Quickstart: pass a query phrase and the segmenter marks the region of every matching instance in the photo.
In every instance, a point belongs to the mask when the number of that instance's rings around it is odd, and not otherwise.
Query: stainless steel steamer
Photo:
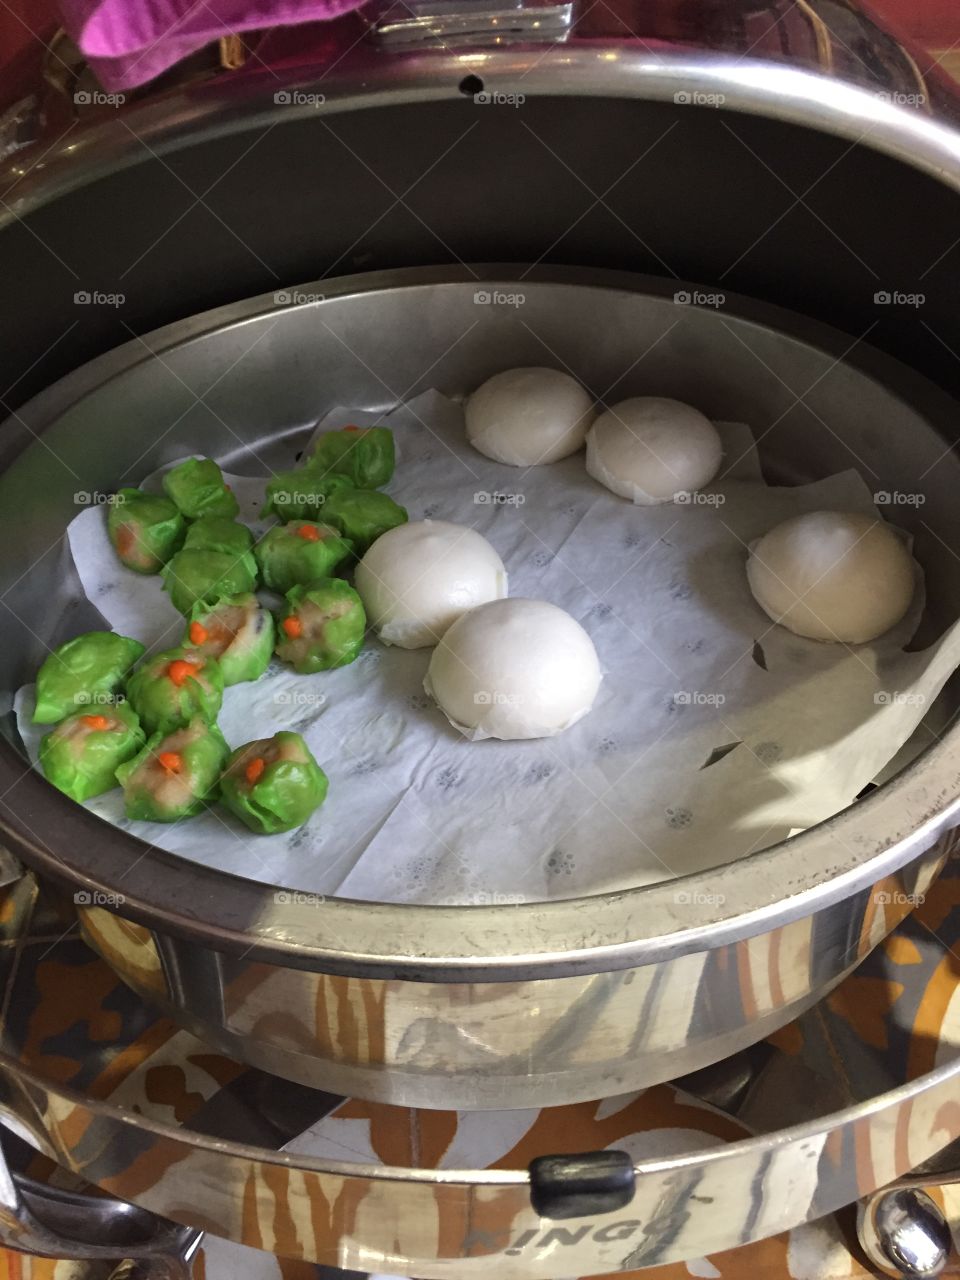
[[[32,1012],[6,1031],[0,1053],[0,1114],[9,1130],[107,1194],[92,1199],[88,1186],[69,1183],[57,1190],[31,1180],[29,1154],[5,1136],[2,1143],[14,1174],[0,1201],[0,1241],[22,1250],[98,1260],[132,1255],[158,1280],[171,1274],[160,1266],[191,1253],[202,1230],[289,1258],[347,1268],[447,1280],[493,1275],[504,1280],[543,1280],[652,1267],[718,1253],[820,1218],[864,1196],[863,1217],[875,1219],[887,1200],[869,1196],[874,1187],[925,1161],[940,1146],[955,1109],[960,1065],[955,1039],[940,1042],[937,1069],[909,1081],[891,1051],[874,1060],[863,1045],[835,1072],[813,1074],[795,1054],[766,1045],[680,1086],[733,1113],[759,1088],[777,1097],[778,1129],[717,1146],[615,1164],[604,1150],[559,1159],[548,1172],[537,1166],[488,1169],[391,1166],[308,1156],[296,1139],[341,1101],[251,1070],[236,1075],[222,1062],[214,1090],[189,1063],[200,1046],[191,1038],[169,1037],[130,992],[117,991],[91,973],[90,958],[27,879],[3,895],[6,940],[0,944],[7,1005]],[[46,962],[72,987],[79,1016],[69,1035],[55,1038],[52,1065],[35,1036],[37,991],[33,979]],[[955,1153],[903,1182],[912,1194],[957,1178]],[[186,1083],[171,1095],[130,1080],[146,1072],[153,1054]],[[825,1022],[816,1009],[798,1021],[798,1035],[816,1040]],[[104,1045],[102,1010],[123,1028],[115,1044]],[[96,1064],[65,1085],[64,1065],[86,1060]],[[126,1107],[103,1095],[105,1073],[126,1096]],[[914,1226],[900,1240],[920,1253],[924,1235]],[[932,966],[948,954],[936,945]]]
[[[710,412],[782,418],[782,450],[771,449],[767,465],[796,480],[831,470],[855,437],[898,488],[955,443],[960,363],[953,351],[960,140],[954,94],[938,71],[875,30],[857,10],[820,0],[771,26],[780,47],[750,37],[751,5],[731,6],[710,25],[712,49],[585,19],[564,42],[514,44],[488,32],[458,48],[441,28],[439,48],[397,52],[388,35],[340,29],[314,65],[297,59],[171,90],[66,123],[50,109],[47,136],[9,153],[0,260],[8,294],[24,304],[0,310],[8,421],[0,433],[0,597],[5,607],[0,672],[8,692],[33,673],[41,647],[77,630],[76,591],[55,542],[70,514],[76,479],[56,470],[46,444],[101,490],[182,409],[191,439],[220,454],[232,447],[202,404],[211,382],[260,324],[277,319],[276,289],[321,277],[325,303],[281,309],[283,342],[269,346],[276,368],[308,338],[317,382],[282,378],[246,359],[211,401],[249,441],[263,432],[262,396],[269,393],[272,421],[296,426],[351,393],[384,404],[422,379],[458,391],[482,370],[453,349],[425,376],[445,330],[411,333],[406,317],[418,290],[435,290],[445,325],[480,280],[535,284],[540,326],[563,345],[555,304],[575,284],[608,291],[656,337],[686,280],[729,297],[721,342],[713,312],[687,306],[681,327],[693,346],[650,354],[658,390],[679,389],[679,370],[694,352],[705,375],[693,399]],[[24,771],[9,714],[0,753],[0,813],[7,843],[43,874],[88,894],[112,892],[124,871],[123,911],[82,908],[84,934],[133,986],[217,1045],[274,1073],[339,1091],[424,1106],[530,1105],[594,1097],[681,1073],[751,1042],[811,1004],[876,944],[939,870],[959,816],[960,767],[951,730],[899,776],[832,821],[686,887],[725,893],[726,905],[677,908],[674,883],[590,900],[500,908],[398,908],[331,900],[322,909],[276,905],[273,888],[202,870],[108,829]],[[932,485],[918,544],[946,622],[956,599],[955,520],[948,483]],[[153,350],[182,377],[155,418],[142,401],[158,372]],[[309,326],[323,313],[345,327],[368,372]],[[485,369],[515,362],[515,334],[479,353]],[[392,322],[385,350],[359,318],[374,303]],[[73,309],[74,293],[124,293],[123,307]],[[954,1088],[947,1068],[923,1083],[931,1098]],[[289,1036],[267,1029],[263,1008],[289,1015]],[[187,436],[154,444],[146,460],[173,456]],[[877,297],[925,293],[922,312]],[[17,115],[15,136],[30,135],[30,103]],[[491,260],[538,267],[470,268]]]
[[[500,907],[430,907],[305,898],[196,864],[136,840],[62,798],[11,752],[0,759],[0,806],[12,843],[33,866],[91,895],[79,909],[87,935],[136,988],[216,1045],[271,1072],[318,1087],[412,1105],[467,1108],[543,1105],[616,1094],[699,1068],[759,1039],[816,1000],[891,930],[937,871],[960,797],[960,770],[949,734],[919,761],[859,805],[779,846],[720,868],[658,885],[578,899]],[[960,591],[960,562],[951,553],[956,475],[942,441],[956,414],[954,403],[888,360],[871,375],[840,334],[791,335],[789,319],[729,299],[721,313],[646,292],[631,278],[587,284],[595,276],[553,270],[556,283],[525,275],[523,309],[477,307],[475,277],[443,284],[447,271],[327,282],[324,302],[276,306],[273,295],[139,339],[77,372],[24,407],[3,433],[14,459],[0,479],[0,529],[11,639],[5,654],[10,691],[35,671],[49,646],[100,622],[67,564],[61,534],[74,511],[75,490],[108,492],[122,475],[198,449],[218,457],[255,440],[258,458],[288,466],[305,433],[277,427],[305,422],[335,403],[382,404],[396,389],[463,391],[510,362],[531,363],[548,351],[596,388],[682,392],[714,417],[754,422],[763,458],[792,476],[869,464],[882,488],[924,488],[929,498],[913,522],[927,572],[931,625],[948,618]],[[515,289],[510,277],[485,269],[480,276],[493,292]],[[133,935],[105,909],[120,894],[122,915],[142,926]]]

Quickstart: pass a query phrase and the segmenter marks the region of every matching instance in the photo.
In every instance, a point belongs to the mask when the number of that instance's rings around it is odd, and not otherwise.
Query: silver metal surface
[[[953,321],[953,196],[957,182],[956,93],[935,63],[918,63],[851,3],[808,0],[766,17],[755,32],[738,5],[702,7],[713,49],[695,48],[697,6],[683,6],[690,29],[669,31],[671,6],[585,6],[571,42],[555,47],[435,51],[413,55],[383,54],[353,31],[301,67],[263,65],[129,102],[52,133],[6,171],[0,267],[33,298],[33,308],[0,318],[0,346],[11,366],[13,406],[66,370],[130,337],[213,305],[321,275],[441,262],[539,259],[659,272],[763,296],[839,324],[858,337],[878,319],[871,300],[881,282],[899,288],[922,272],[927,299],[922,321],[945,338],[936,343],[917,319],[888,311],[872,340],[956,385],[960,370],[948,349]],[[120,314],[92,307],[62,340],[77,288],[118,289],[127,299]],[[477,79],[488,97],[524,98],[523,111],[474,105]],[[931,252],[919,263],[916,248],[929,240]],[[93,242],[81,229],[90,224],[101,232]]]
[[[15,154],[39,141],[42,136],[43,121],[41,117],[39,100],[36,95],[30,95],[16,102],[0,113],[0,163],[9,162]]]
[[[141,1267],[141,1274],[154,1280],[188,1280],[190,1261],[202,1239],[203,1232],[169,1222],[133,1204],[96,1193],[48,1186],[9,1168],[0,1135],[0,1246],[22,1253],[59,1259],[116,1264],[125,1259],[135,1259]]]
[[[960,1144],[955,1140],[893,1183],[885,1186],[857,1205],[857,1229],[861,1244],[871,1261],[886,1274],[907,1277],[939,1274],[943,1269],[952,1244],[951,1226],[930,1193],[931,1189],[960,1183]]]
[[[929,1280],[943,1272],[952,1248],[951,1232],[942,1212],[930,1196],[920,1190],[905,1188],[884,1192],[874,1197],[858,1211],[858,1236],[869,1260],[886,1275],[912,1280]]]
[[[515,0],[511,3],[498,3],[494,0],[388,0],[384,3],[368,5],[360,15],[371,24],[371,34],[379,46],[386,49],[495,47],[543,42],[556,43],[567,38],[572,28],[574,7],[573,2],[557,3],[547,0]]]
[[[960,1060],[952,1059],[930,1074],[869,1101],[781,1131],[684,1156],[637,1162],[635,1199],[624,1209],[606,1217],[544,1222],[531,1210],[527,1170],[417,1169],[350,1164],[281,1153],[176,1129],[127,1112],[40,1077],[8,1053],[0,1054],[0,1112],[34,1134],[36,1144],[55,1160],[116,1195],[134,1194],[139,1205],[155,1213],[289,1257],[356,1269],[415,1274],[433,1280],[461,1280],[468,1274],[497,1276],[503,1280],[553,1280],[561,1266],[570,1275],[658,1265],[732,1248],[819,1217],[867,1193],[878,1168],[896,1169],[905,1154],[894,1135],[910,1119],[912,1157],[933,1153],[944,1140],[938,1117],[946,1114],[956,1096]],[[857,1160],[862,1150],[871,1150],[874,1161]]]
[[[125,1200],[116,1199],[75,1178],[65,1186],[38,1179],[30,1171],[31,1146],[45,1145],[25,1116],[6,1110],[0,1130],[0,1245],[23,1253],[96,1264],[85,1271],[90,1280],[108,1276],[120,1261],[134,1262],[142,1280],[189,1280],[191,1260],[202,1240],[203,1231],[192,1224],[179,1225]],[[190,1115],[184,1127],[213,1147],[221,1137],[280,1152],[343,1101],[339,1097],[293,1086],[248,1068],[223,1084]],[[40,909],[36,882],[28,873],[15,887],[3,891],[5,929],[0,944],[0,965],[5,983],[2,1048],[12,1068],[24,1046],[17,1043],[11,1025],[28,1005],[40,1019],[45,1011],[35,1006],[45,998],[34,981],[36,969],[9,962],[10,955],[32,945],[43,950],[39,963],[60,947],[78,960],[77,941],[69,929],[50,938],[51,919],[48,899]],[[80,1064],[103,1059],[91,1023],[81,1018],[70,1046]],[[130,997],[117,984],[125,1012],[116,1021],[122,1036],[143,1025],[144,1017],[130,1017]],[[82,986],[87,974],[72,979]]]
[[[541,1220],[531,1208],[529,1171],[519,1166],[500,1169],[386,1167],[309,1157],[296,1139],[337,1101],[250,1070],[236,1075],[222,1062],[229,1084],[209,1094],[181,1128],[165,1118],[180,1092],[150,1087],[152,1053],[158,1050],[165,1074],[179,1061],[169,1035],[118,981],[112,987],[78,939],[49,930],[61,913],[48,894],[41,908],[28,878],[3,894],[4,933],[0,953],[34,957],[32,964],[4,965],[4,1007],[29,1015],[5,1019],[0,1054],[0,1117],[17,1135],[86,1181],[174,1221],[288,1257],[355,1269],[456,1280],[472,1275],[551,1280],[559,1274],[591,1274],[695,1258],[819,1218],[937,1152],[953,1120],[960,1059],[944,1041],[936,1071],[839,1108],[810,1090],[805,1119],[760,1136],[682,1155],[635,1161],[636,1190],[631,1204],[611,1213],[558,1221]],[[56,1036],[38,1056],[34,1030],[46,1010],[47,973],[68,986],[60,1007],[75,1007],[79,1015],[67,1040]],[[784,1076],[774,1060],[795,1060],[769,1045],[738,1073]],[[124,1108],[103,1097],[99,1085],[105,1068],[129,1104]],[[916,1171],[930,1177],[953,1156],[946,1150]],[[64,1055],[89,1086],[63,1084]],[[796,1028],[802,1040],[821,1022],[817,1011]],[[736,1106],[728,1093],[703,1082],[699,1091]],[[120,1038],[104,1047],[106,1026],[121,1026]],[[195,1041],[180,1042],[187,1061],[196,1054]],[[941,955],[934,946],[929,969],[937,969]],[[414,1123],[415,1117],[397,1112],[397,1123]],[[890,1080],[901,1079],[893,1053]]]
[[[0,845],[0,887],[14,883],[23,873],[22,865],[14,855]]]
[[[0,761],[0,810],[8,844],[39,870],[95,895],[122,892],[125,923],[99,906],[79,907],[86,936],[133,986],[225,1051],[274,1073],[329,1090],[420,1106],[495,1107],[556,1103],[620,1092],[702,1067],[761,1038],[817,1000],[897,925],[943,863],[960,800],[960,763],[950,734],[913,765],[855,807],[777,847],[684,879],[626,892],[500,908],[410,907],[332,899],[323,904],[277,903],[274,887],[222,874],[131,839],[55,793],[5,743]],[[475,272],[430,272],[326,282],[324,303],[276,306],[272,296],[201,317],[128,345],[49,390],[1,430],[0,589],[5,589],[11,641],[0,655],[0,675],[10,691],[33,674],[46,648],[96,621],[56,548],[78,488],[106,493],[122,479],[197,448],[221,457],[245,441],[270,449],[270,424],[309,423],[333,403],[389,404],[432,385],[459,393],[505,365],[552,359],[617,398],[642,390],[681,395],[714,417],[776,424],[762,434],[761,457],[772,474],[796,479],[866,464],[880,487],[905,489],[941,455],[957,414],[952,400],[862,345],[845,361],[846,339],[771,309],[729,298],[722,312],[675,302],[671,287],[621,276],[552,270],[526,276],[522,314],[485,315],[478,340]],[[927,573],[930,627],[945,626],[960,595],[960,563],[948,550],[955,526],[955,462],[946,462],[926,482],[922,522],[905,510]],[[481,270],[482,279],[508,290],[520,272]],[[26,522],[17,494],[43,489]],[[211,371],[230,367],[232,375],[211,385]],[[117,434],[113,424],[136,420],[137,430]]]
[[[479,78],[484,91],[510,98],[638,98],[648,102],[715,106],[718,94],[724,112],[754,114],[839,136],[889,155],[956,188],[960,187],[960,137],[955,130],[960,113],[948,94],[936,95],[909,60],[871,64],[853,57],[844,76],[825,75],[804,66],[680,46],[655,50],[618,41],[593,40],[544,50],[535,48],[460,50],[451,46],[425,52],[392,53],[388,60],[360,47],[328,68],[219,80],[181,92],[130,104],[125,111],[91,121],[33,163],[21,157],[9,176],[15,187],[0,217],[0,227],[77,187],[144,160],[144,145],[166,153],[257,125],[277,123],[278,94],[284,123],[401,103],[440,101],[461,95],[464,76]],[[901,104],[909,88],[925,97],[925,111]]]

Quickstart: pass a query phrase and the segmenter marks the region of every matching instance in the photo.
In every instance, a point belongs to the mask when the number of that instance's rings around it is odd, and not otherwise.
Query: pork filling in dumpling
[[[117,770],[117,777],[123,788],[127,818],[137,820],[172,822],[199,813],[212,797],[222,768],[229,754],[229,749],[218,727],[198,718],[168,734],[159,733],[152,735],[139,755]]]
[[[366,615],[360,598],[356,591],[341,579],[331,578],[292,588],[287,594],[287,606],[279,619],[279,638],[275,653],[282,660],[289,663],[301,674],[310,674],[349,664],[356,658],[362,646],[366,625]]]
[[[275,629],[272,614],[259,603],[253,592],[225,598],[212,607],[199,605],[193,609],[184,644],[204,657],[217,659],[221,670],[225,686],[258,679],[268,666],[275,642]]]
[[[282,730],[269,739],[256,740],[237,749],[231,756],[221,779],[221,802],[253,831],[259,834],[274,834],[301,826],[323,802],[327,794],[328,780],[300,734]]]

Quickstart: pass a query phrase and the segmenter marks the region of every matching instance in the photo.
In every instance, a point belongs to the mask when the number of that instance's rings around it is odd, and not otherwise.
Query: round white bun
[[[638,397],[623,401],[598,417],[587,435],[586,468],[589,474],[616,494],[641,505],[652,505],[674,501],[678,496],[695,492],[710,482],[719,470],[723,452],[720,437],[711,421],[694,408],[671,399],[654,397]]]
[[[553,462],[574,453],[583,446],[587,431],[595,415],[593,400],[584,388],[569,374],[550,368],[529,367],[513,369],[492,376],[469,397],[465,407],[466,431],[471,444],[483,455],[493,460],[515,466],[530,466]]]
[[[791,518],[776,526],[751,546],[747,567],[748,583],[758,604],[775,621],[796,634],[813,639],[858,644],[877,638],[899,622],[909,609],[915,590],[914,561],[899,537],[879,518],[864,514],[820,511]]]
[[[412,649],[436,644],[451,624],[465,612],[487,602],[501,599],[507,595],[508,583],[506,569],[493,547],[475,530],[448,522],[427,520],[400,525],[383,534],[370,547],[356,568],[355,584],[370,623],[384,643]]]
[[[470,738],[527,739],[556,735],[576,722],[591,709],[601,681],[601,670],[594,645],[585,630],[565,611],[547,602],[514,598],[486,604],[462,616],[447,632],[431,657],[424,685],[454,726]]]

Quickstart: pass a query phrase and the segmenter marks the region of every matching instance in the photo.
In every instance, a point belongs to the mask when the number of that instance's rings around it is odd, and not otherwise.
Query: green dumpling
[[[139,641],[110,632],[90,632],[70,640],[48,655],[38,673],[36,685],[36,704],[32,722],[39,724],[52,724],[83,707],[109,702],[125,681],[129,672],[146,650]]]
[[[329,576],[334,567],[347,557],[352,550],[352,543],[339,535],[336,529],[329,525],[312,521],[295,521],[269,530],[256,546],[255,554],[265,585],[278,593],[285,594],[294,586]]]
[[[266,500],[260,514],[262,519],[273,515],[284,521],[295,519],[316,519],[333,493],[352,488],[352,483],[347,476],[331,472],[324,475],[305,467],[278,473],[268,483],[266,489]]]
[[[307,468],[321,477],[332,472],[346,476],[357,489],[377,489],[388,483],[393,474],[395,466],[395,450],[393,434],[387,427],[360,428],[349,426],[341,430],[326,432],[319,437]]]
[[[276,651],[278,657],[291,664],[299,674],[309,674],[346,665],[354,661],[361,649],[366,627],[366,616],[360,597],[350,585],[341,579],[328,578],[292,588],[286,595],[287,603],[278,618],[278,640]]]
[[[240,556],[253,549],[254,538],[250,529],[234,520],[221,516],[202,516],[189,525],[183,549],[210,550]]]
[[[333,494],[324,506],[324,519],[354,543],[356,556],[361,556],[377,538],[387,531],[408,521],[408,512],[387,495],[373,490],[351,489]]]
[[[261,605],[253,593],[225,597],[212,606],[197,604],[192,611],[183,647],[218,661],[225,686],[258,679],[266,669],[272,656],[275,640],[275,626],[272,614]]]
[[[197,603],[212,604],[224,597],[248,592],[256,588],[258,575],[256,558],[249,550],[238,554],[184,546],[163,569],[164,588],[179,611],[187,617]]]
[[[272,834],[290,830],[303,824],[325,800],[329,781],[299,733],[280,731],[272,738],[252,742],[232,752],[220,782],[221,802],[253,831],[260,834]]]
[[[225,484],[221,470],[217,463],[207,458],[200,459],[190,458],[178,465],[164,475],[163,482],[164,490],[183,515],[190,519],[211,515],[233,518],[238,514],[239,504],[229,487]]]
[[[183,543],[187,523],[171,499],[159,495],[149,494],[135,488],[121,488],[109,505],[107,521],[108,536],[118,557],[126,567],[143,574],[157,573]]]
[[[180,647],[156,655],[146,660],[127,682],[127,696],[147,733],[168,733],[198,718],[213,723],[220,709],[225,679],[215,658],[200,655],[195,649]]]
[[[83,802],[116,787],[116,769],[140,751],[146,739],[136,714],[126,702],[102,704],[96,712],[74,712],[43,737],[40,744],[39,761],[46,778],[62,792],[77,802]]]
[[[198,718],[170,733],[157,732],[150,737],[139,754],[118,768],[115,775],[123,789],[126,815],[129,819],[162,822],[173,822],[198,814],[215,796],[219,776],[231,751],[218,727]]]

